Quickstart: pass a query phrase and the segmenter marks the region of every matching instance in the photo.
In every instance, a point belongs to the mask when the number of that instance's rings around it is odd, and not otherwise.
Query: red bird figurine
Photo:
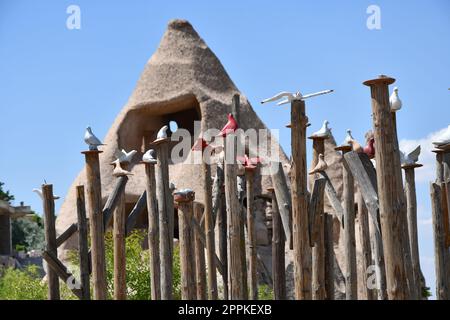
[[[218,136],[226,137],[227,134],[232,133],[238,128],[238,125],[232,114],[228,114],[228,121],[224,127],[223,127]]]
[[[367,145],[363,148],[363,152],[367,154],[369,158],[369,159],[373,159],[375,156],[374,138],[370,138],[368,141]]]
[[[198,139],[194,144],[192,148],[192,151],[202,151],[206,149],[209,146],[207,142],[202,138],[198,138]]]
[[[249,158],[245,153],[244,157],[241,157],[239,156],[235,159],[244,166],[244,168],[248,169],[252,169],[256,168],[256,165],[262,162],[260,157],[255,157]]]

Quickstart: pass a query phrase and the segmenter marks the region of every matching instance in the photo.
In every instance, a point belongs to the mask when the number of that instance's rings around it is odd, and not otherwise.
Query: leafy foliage
[[[258,286],[258,300],[273,300],[274,298],[274,296],[273,289],[266,284],[265,284]]]
[[[35,214],[33,220],[25,219],[18,219],[12,220],[11,227],[12,225],[12,241],[13,247],[17,248],[19,247],[24,248],[25,251],[33,250],[40,250],[44,249],[45,242],[44,229],[40,217]]]
[[[14,269],[10,268],[6,269],[0,279],[0,299],[5,300],[44,300],[47,296],[47,288],[46,284],[42,283],[39,274],[37,266],[31,265],[24,270]]]
[[[0,182],[0,200],[3,200],[8,202],[9,203],[15,199],[13,195],[10,194],[9,189],[8,191],[4,191],[3,189],[4,183],[2,182]]]

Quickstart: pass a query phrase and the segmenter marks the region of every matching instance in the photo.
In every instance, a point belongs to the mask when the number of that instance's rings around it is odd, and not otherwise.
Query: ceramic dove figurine
[[[89,150],[93,151],[94,150],[98,150],[97,147],[103,145],[104,145],[93,133],[91,127],[88,126],[86,129],[85,133],[84,138],[85,143],[89,145]]]
[[[355,140],[354,139],[353,137],[350,129],[347,129],[347,134],[344,140],[343,146],[344,145],[351,145],[351,140]]]
[[[145,152],[142,158],[142,161],[146,163],[152,164],[156,164],[157,162],[156,155],[156,151],[154,149],[150,149],[146,152]]]
[[[167,132],[169,128],[167,125],[165,125],[158,131],[157,136],[157,140],[167,139],[168,137]]]
[[[42,190],[40,189],[34,188],[32,191],[36,193],[41,199],[42,201],[43,199]],[[60,197],[56,195],[54,195],[53,198],[55,200],[60,199]]]
[[[114,162],[113,162],[115,165],[115,167],[113,171],[113,176],[117,177],[122,176],[128,175],[132,175],[134,174],[129,171],[125,170],[121,167],[121,162],[120,164],[119,159],[118,159]]]
[[[315,173],[322,172],[324,172],[327,168],[328,166],[324,159],[324,155],[323,154],[319,154],[319,160],[317,164],[309,173],[311,175]]]
[[[296,100],[304,100],[313,97],[333,92],[335,90],[325,90],[307,95],[303,95],[299,92],[294,93],[288,92],[287,91],[281,92],[274,96],[264,100],[260,102],[263,104],[269,102],[280,100],[281,98],[285,98],[285,99],[277,103],[277,105],[283,105]]]
[[[398,89],[399,88],[395,87],[389,99],[390,104],[390,108],[391,112],[395,112],[401,109],[402,105],[402,101],[400,99],[398,95]]]
[[[311,137],[318,138],[325,138],[330,136],[331,132],[331,128],[328,127],[329,123],[329,121],[327,120],[325,120],[322,125],[321,129],[312,134]]]
[[[133,157],[137,152],[136,150],[133,150],[129,152],[127,152],[123,149],[121,150],[119,152],[119,150],[115,152],[115,155],[119,162],[124,163],[131,163],[131,161]]]
[[[412,151],[407,154],[401,150],[400,151],[400,157],[401,165],[412,165],[416,163],[420,154],[421,150],[421,146],[419,145]]]
[[[450,144],[450,125],[449,125],[442,135],[437,141],[433,142],[432,142],[434,146],[438,148],[446,145]]]

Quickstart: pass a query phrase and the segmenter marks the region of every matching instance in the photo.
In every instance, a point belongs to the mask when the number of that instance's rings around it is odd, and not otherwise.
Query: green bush
[[[47,288],[46,284],[42,283],[37,266],[31,265],[24,270],[14,269],[11,268],[5,269],[0,279],[0,300],[44,300],[47,296]]]
[[[269,286],[265,284],[258,286],[258,300],[273,300],[274,298],[273,289]]]
[[[24,219],[16,219],[12,221],[12,244],[16,249],[19,245],[24,251],[35,250],[40,250],[44,249],[45,240],[43,224],[40,221],[40,217],[35,214],[32,220]]]

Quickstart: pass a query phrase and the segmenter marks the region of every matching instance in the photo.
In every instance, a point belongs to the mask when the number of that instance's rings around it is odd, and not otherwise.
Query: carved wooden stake
[[[153,142],[155,146],[156,150],[157,163],[155,172],[156,188],[156,195],[158,207],[159,225],[160,239],[159,237],[160,253],[161,290],[161,300],[168,300],[172,299],[172,288],[173,280],[172,275],[173,251],[173,240],[174,226],[173,222],[174,218],[173,202],[169,186],[169,173],[168,156],[169,152],[168,147],[168,138],[164,139],[158,139]]]
[[[409,240],[412,263],[412,270],[414,282],[413,283],[413,294],[415,299],[420,299],[422,295],[421,278],[421,273],[419,252],[417,228],[417,202],[416,197],[415,174],[415,169],[423,166],[420,164],[414,164],[412,165],[408,165],[402,166],[405,172],[405,191],[407,203],[407,212],[408,224]]]
[[[372,259],[371,244],[368,212],[361,193],[360,191],[357,199],[358,207],[358,219],[359,241],[361,250],[359,260],[361,264],[360,267],[361,273],[357,284],[359,288],[361,288],[362,297],[360,297],[360,300],[373,300],[373,294],[372,290],[368,286],[368,278],[367,271],[372,264]]]
[[[45,233],[46,250],[52,254],[56,256],[57,254],[56,236],[55,223],[55,208],[53,190],[53,186],[50,184],[43,184],[42,187],[43,209],[44,213]],[[48,300],[60,300],[60,294],[59,279],[57,273],[49,267],[47,267],[48,291]]]
[[[193,229],[195,256],[195,267],[196,289],[196,296],[197,300],[207,300],[207,285],[206,276],[205,251],[205,247],[202,242],[201,237],[198,231]],[[195,202],[193,210],[194,210],[194,218],[198,221],[200,221],[202,216],[203,206],[199,203]],[[217,273],[214,268],[212,272]],[[206,242],[208,241],[206,235]],[[215,263],[213,267],[215,268]],[[213,259],[215,258],[213,255]]]
[[[344,239],[345,261],[345,274],[346,296],[346,300],[357,300],[357,275],[356,252],[355,227],[355,204],[354,199],[355,195],[354,188],[354,181],[353,176],[348,166],[344,157],[342,157],[343,189],[344,226]],[[351,150],[351,147],[347,146],[336,147],[335,150],[341,150],[343,155]]]
[[[219,245],[219,251],[220,261],[222,262],[223,270],[222,276],[223,284],[223,296],[224,300],[229,299],[228,286],[228,267],[227,232],[227,214],[225,196],[223,187],[220,188],[221,191],[220,200],[217,212],[217,218]]]
[[[211,171],[210,164],[203,160],[202,163],[202,167],[204,183],[203,182],[204,200],[205,205],[204,209],[206,242],[207,257],[208,267],[208,275],[207,279],[208,287],[208,300],[217,300],[218,296],[217,283],[217,278],[216,267],[215,258],[216,260],[215,247],[214,222],[212,210],[212,202]]]
[[[125,237],[126,221],[127,220],[125,208],[125,191],[124,188],[118,196],[117,204],[113,215],[114,219],[113,224],[114,267],[114,300],[126,300],[127,296],[126,275],[126,241]],[[127,164],[121,163],[122,169],[127,170]]]
[[[314,243],[311,243],[312,249],[312,300],[323,300],[326,298],[325,277],[325,246],[324,231],[325,233],[324,224],[324,209],[323,202],[322,200],[320,211],[315,214],[318,214],[314,221],[317,225],[312,226],[317,230],[316,237],[314,237]],[[313,140],[313,155],[311,164],[311,168],[314,168],[318,164],[320,154],[325,155],[324,140],[327,138],[310,137],[308,138]],[[311,226],[312,221],[309,221]]]
[[[88,250],[89,252],[88,241],[88,231],[86,213],[85,204],[84,185],[76,186],[77,212],[78,224],[79,254],[80,278],[82,297],[83,300],[91,300],[90,291],[90,280],[89,276],[90,274],[89,257]]]
[[[241,224],[242,220],[240,214],[239,202],[237,197],[236,168],[236,136],[233,134],[229,134],[225,140],[225,194],[226,202],[228,233],[227,231],[228,243],[228,284],[229,298],[233,300],[241,300],[245,299],[245,290],[243,284],[243,275],[241,247],[241,241],[244,241],[241,237]]]
[[[159,227],[159,220],[158,207],[156,197],[155,164],[148,163],[144,163],[146,176],[146,190],[148,218],[148,239],[150,255],[150,266],[151,288],[151,300],[160,300],[161,298],[160,268]]]
[[[307,198],[306,136],[306,130],[307,118],[305,112],[305,103],[301,100],[294,100],[291,104],[291,137],[292,151],[291,186],[292,204],[293,226],[294,264],[294,272],[295,298],[299,300],[311,299],[311,266],[312,262],[311,257],[311,249],[309,243],[308,229],[309,229]]]
[[[87,209],[90,225],[92,268],[94,291],[94,300],[107,300],[107,295],[106,272],[105,254],[104,231],[102,209],[101,184],[99,157],[101,151],[95,150],[81,152],[85,155],[86,163],[86,172],[87,184],[86,188],[87,200]]]
[[[375,152],[375,156],[377,163],[377,176],[378,186],[381,224],[383,240],[383,245],[385,252],[387,290],[389,299],[409,299],[409,292],[407,278],[407,270],[405,270],[404,241],[404,230],[403,222],[407,222],[403,218],[406,214],[404,195],[400,171],[400,182],[398,173],[401,169],[396,160],[399,156],[398,151],[392,147],[396,138],[393,125],[389,101],[388,85],[393,83],[395,80],[385,76],[380,76],[379,78],[364,82],[365,85],[370,86],[371,90],[373,118],[374,124],[374,136],[376,144]]]
[[[448,265],[449,251],[445,244],[445,233],[443,221],[442,198],[441,189],[439,185],[435,183],[431,183],[430,186],[432,205],[432,215],[434,236],[435,256],[436,287],[436,298],[439,300],[446,300],[450,299],[448,272]]]
[[[273,284],[274,300],[286,300],[286,288],[285,265],[285,237],[282,224],[281,217],[279,213],[276,195],[273,188],[266,189],[271,193],[272,199],[272,242],[272,275]]]
[[[253,191],[254,169],[249,168],[245,168],[246,183],[247,201],[247,235],[248,261],[248,275],[249,295],[249,299],[254,300],[258,300],[257,268],[257,254],[256,241],[255,218],[255,213],[253,209],[253,200],[254,198]]]
[[[326,264],[325,272],[325,277],[326,299],[329,300],[334,300],[335,296],[335,265],[336,257],[334,251],[333,223],[333,215],[325,212],[324,217],[324,226],[325,234],[324,238],[325,246],[325,266]]]
[[[193,244],[192,220],[193,214],[193,207],[194,193],[192,193],[174,198],[178,205],[179,236],[180,256],[181,282],[181,292],[183,300],[194,300],[196,297],[195,282],[195,269],[194,258],[195,254]]]

